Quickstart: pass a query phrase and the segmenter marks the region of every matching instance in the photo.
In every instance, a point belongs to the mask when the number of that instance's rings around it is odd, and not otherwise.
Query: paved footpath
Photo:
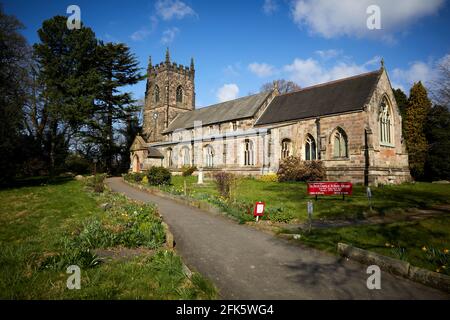
[[[186,264],[212,280],[219,289],[221,297],[225,299],[449,299],[450,296],[442,292],[384,272],[381,277],[381,290],[368,290],[366,284],[367,276],[366,267],[358,263],[346,260],[330,254],[302,246],[298,246],[248,226],[238,224],[223,216],[216,215],[141,191],[124,183],[121,178],[109,178],[107,183],[113,191],[122,193],[133,199],[156,204],[165,222],[170,226],[175,238],[177,250]]]

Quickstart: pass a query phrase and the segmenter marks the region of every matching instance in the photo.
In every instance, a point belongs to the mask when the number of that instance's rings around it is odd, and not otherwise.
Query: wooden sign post
[[[264,214],[265,207],[265,203],[260,201],[255,203],[254,212],[254,217],[256,217],[256,222],[260,221],[259,220],[259,217],[262,217]]]

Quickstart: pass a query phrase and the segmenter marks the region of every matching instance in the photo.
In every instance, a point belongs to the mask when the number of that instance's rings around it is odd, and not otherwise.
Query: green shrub
[[[282,182],[287,181],[320,181],[325,179],[326,175],[326,171],[324,166],[322,162],[317,160],[313,161],[303,161],[298,157],[291,156],[281,161],[279,169],[277,173],[278,181]]]
[[[95,174],[97,175],[88,178],[87,181],[87,185],[92,188],[93,188],[95,192],[100,193],[102,193],[104,190],[104,180],[105,180],[107,175],[105,174]]]
[[[226,199],[230,199],[230,194],[231,188],[234,183],[236,178],[234,174],[226,172],[220,172],[213,175],[214,180],[219,191],[220,195]]]
[[[78,244],[65,236],[62,240],[63,251],[59,254],[47,257],[40,265],[39,268],[42,269],[65,270],[68,266],[72,265],[76,265],[80,267],[85,269],[94,267],[100,264],[100,260],[89,248],[76,246]]]
[[[134,223],[125,229],[119,234],[117,238],[120,245],[131,248],[136,247],[144,246],[152,249],[156,249],[164,243],[165,239],[165,231],[163,227],[160,223],[150,223],[146,222],[141,224]]]
[[[85,174],[89,172],[91,166],[89,161],[81,156],[77,154],[71,154],[66,158],[65,163],[65,169],[73,173],[80,174]]]
[[[185,274],[183,272],[183,265],[180,257],[176,255],[171,251],[158,251],[151,259],[151,268],[154,273],[160,287],[160,289],[164,294],[174,292],[181,284],[186,278]]]
[[[140,173],[129,173],[124,175],[123,177],[126,181],[139,183],[140,182],[142,181],[145,176],[146,178],[146,173],[144,172]]]
[[[148,181],[150,185],[167,185],[171,183],[171,172],[167,169],[163,167],[158,167],[154,166],[150,168],[150,169],[147,173],[147,175]]]
[[[83,229],[77,237],[73,241],[74,245],[78,247],[87,249],[100,248],[104,248],[111,247],[115,245],[118,237],[113,233],[109,230],[104,227],[101,221],[95,219],[91,219],[84,223]]]
[[[426,258],[430,263],[434,265],[440,270],[439,272],[444,271],[442,272],[449,274],[449,273],[445,268],[443,271],[442,269],[442,265],[446,268],[449,266],[450,259],[450,255],[449,253],[434,247],[430,247],[425,251],[426,253]]]
[[[187,176],[191,176],[196,170],[197,172],[197,167],[195,166],[183,166],[182,169],[182,176],[187,177]]]

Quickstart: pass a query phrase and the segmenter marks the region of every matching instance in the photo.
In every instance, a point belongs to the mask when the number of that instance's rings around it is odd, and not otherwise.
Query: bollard
[[[313,203],[312,201],[308,201],[307,204],[308,219],[309,225],[309,232],[311,231],[312,223],[313,207]]]

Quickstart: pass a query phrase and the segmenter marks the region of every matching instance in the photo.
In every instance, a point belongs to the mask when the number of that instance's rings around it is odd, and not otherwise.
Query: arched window
[[[348,145],[346,133],[340,128],[338,128],[335,132],[333,138],[334,139],[333,144],[333,157],[336,158],[346,158],[348,155]]]
[[[390,109],[386,98],[384,98],[380,106],[379,119],[378,117],[379,125],[379,131],[380,141],[381,143],[390,144],[392,143],[392,123]]]
[[[208,167],[213,167],[214,165],[214,151],[212,146],[210,145],[209,145],[205,147],[205,166]]]
[[[155,86],[154,95],[154,99],[155,103],[158,103],[160,100],[160,90],[158,85]]]
[[[306,138],[305,147],[305,160],[315,160],[317,159],[316,144],[314,137],[309,134],[308,134]]]
[[[182,147],[182,153],[183,165],[186,166],[190,166],[190,151],[188,147],[184,147],[183,149]]]
[[[254,156],[253,143],[251,140],[247,139],[244,142],[244,165],[246,166],[250,166],[254,165]]]
[[[182,86],[178,86],[176,90],[176,102],[181,102],[179,103],[183,102],[183,90]]]
[[[291,154],[291,146],[292,144],[290,139],[283,139],[281,145],[281,158],[284,159],[290,156]]]
[[[168,167],[172,167],[173,165],[173,152],[172,148],[168,148],[167,151],[167,163]]]

